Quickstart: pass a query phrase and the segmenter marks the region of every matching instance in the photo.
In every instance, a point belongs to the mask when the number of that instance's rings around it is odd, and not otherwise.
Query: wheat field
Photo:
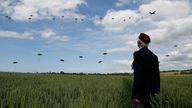
[[[133,76],[129,75],[72,75],[50,74],[40,74],[18,73],[6,73],[0,72],[0,107],[3,108],[133,108],[134,106],[130,100],[131,96],[131,91]],[[151,104],[155,108],[192,108],[192,76],[190,75],[183,76],[177,75],[161,75],[161,90],[160,94],[153,98]]]

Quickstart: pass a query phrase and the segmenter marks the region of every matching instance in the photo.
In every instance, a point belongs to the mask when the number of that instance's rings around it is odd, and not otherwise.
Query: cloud
[[[50,17],[58,17],[65,16],[65,18],[77,17],[81,18],[85,17],[83,15],[77,14],[77,9],[80,5],[85,4],[86,4],[85,0],[56,0],[47,2],[47,0],[22,0],[15,2],[5,0],[7,1],[2,1],[0,5],[0,11],[4,12],[3,13],[12,17],[12,19],[23,21],[24,21],[28,20],[28,16],[29,18],[31,14],[32,16],[33,14],[32,19],[46,19]]]
[[[64,35],[60,36],[55,33],[52,29],[46,28],[48,29],[45,29],[39,32],[42,38],[47,39],[52,41],[56,41],[65,42],[69,41],[69,37]]]
[[[182,18],[175,20],[170,20],[172,21],[167,20],[158,22],[155,23],[156,27],[157,28],[146,31],[147,32],[150,34],[153,41],[153,42],[158,44],[163,42],[165,43],[169,43],[171,42],[180,40],[181,41],[186,41],[183,39],[187,39],[191,37],[192,33],[192,27],[191,29],[192,23],[192,15],[189,16],[184,18]]]
[[[115,6],[121,7],[125,5],[131,5],[139,3],[146,3],[151,1],[153,0],[118,0],[115,4]]]
[[[113,70],[113,71],[122,73],[123,72],[128,72],[132,73],[133,71],[131,67],[132,62],[133,60],[124,59],[120,59],[118,60],[114,60],[113,59],[112,64],[116,66],[112,66],[114,67]],[[118,68],[117,69],[117,67],[118,67]]]
[[[144,4],[140,5],[138,9],[134,10],[127,9],[125,10],[109,10],[101,21],[95,21],[95,25],[103,27],[104,32],[114,32],[121,35],[117,35],[116,39],[122,42],[121,44],[116,47],[108,48],[110,49],[106,50],[112,53],[121,52],[132,52],[137,48],[136,43],[136,39],[140,32],[144,32],[150,35],[152,41],[150,44],[150,49],[158,55],[160,63],[160,70],[181,69],[186,69],[191,68],[192,52],[192,45],[190,39],[192,35],[192,18],[191,3],[187,0],[180,1],[176,0],[147,0],[151,2]],[[130,20],[126,20],[123,24],[121,21],[125,18],[129,18],[128,15],[129,14],[132,13],[132,16]],[[156,15],[149,15],[149,11],[156,11]],[[116,20],[110,20],[113,16]],[[174,47],[175,43],[179,47]],[[164,55],[169,55],[168,57]]]
[[[119,52],[125,52],[130,51],[129,47],[125,46],[126,47],[120,47],[108,49],[106,52],[110,53]]]
[[[182,45],[177,46],[179,47],[173,48],[171,50],[165,54],[160,55],[159,62],[160,60],[161,67],[163,70],[178,69],[184,69],[188,68],[187,69],[191,68],[192,64],[191,66],[192,54],[192,44],[190,43],[186,43]],[[170,56],[165,56],[165,55],[169,55]]]
[[[86,27],[85,30],[85,31],[89,32],[93,31],[92,28],[90,28]]]
[[[172,19],[176,19],[181,18],[187,16],[190,12],[191,8],[189,2],[187,1],[177,1],[161,0],[155,0],[157,1],[152,1],[152,2],[148,4],[144,4],[140,6],[138,10],[140,11],[140,14],[144,15],[148,14],[149,11],[156,11],[156,14],[151,17],[153,20],[157,20]]]
[[[108,10],[106,14],[102,20],[96,20],[95,23],[98,26],[102,26],[104,31],[111,32],[120,32],[137,27],[142,24],[148,24],[150,25],[157,22],[165,20],[169,20],[169,21],[174,19],[175,20],[181,18],[187,17],[190,14],[191,10],[190,3],[187,1],[179,1],[159,0],[155,0],[157,1],[152,1],[149,3],[140,5],[138,9],[134,10],[129,9],[123,10]],[[153,12],[151,11],[156,11],[156,14],[154,15],[149,15],[149,12]]]
[[[129,0],[117,0],[119,1],[115,3],[115,5],[121,7],[121,6],[129,4],[131,1]]]
[[[104,31],[111,32],[120,32],[125,29],[125,28],[129,26],[137,24],[135,23],[135,19],[131,19],[133,18],[137,18],[139,17],[136,11],[128,10],[123,10],[117,11],[113,10],[109,10],[108,12],[107,10],[107,13],[101,21],[99,20],[95,20],[95,24],[99,26],[102,26],[104,29]]]
[[[191,11],[190,3],[187,1],[171,1],[165,0],[167,1],[151,1],[151,2],[147,4],[143,4],[136,10],[123,10],[115,11],[109,10],[105,16],[102,21],[95,23],[98,25],[103,26],[103,30],[109,32],[117,32],[122,33],[122,30],[123,31],[128,34],[124,37],[129,37],[129,39],[127,38],[122,39],[122,41],[126,43],[122,47],[118,47],[112,48],[107,51],[111,52],[130,51],[130,49],[134,49],[136,45],[136,40],[135,40],[139,34],[140,31],[145,32],[150,35],[152,39],[152,43],[151,44],[155,46],[160,45],[165,48],[172,42],[179,43],[176,41],[180,40],[180,43],[187,43],[192,34],[192,28],[191,30],[192,22],[192,15],[190,15]],[[123,12],[124,14],[132,13],[133,17],[132,21],[127,21],[129,22],[122,23],[119,19],[127,18],[128,17],[122,16]],[[155,15],[149,15],[148,11],[155,11],[153,10],[157,11]],[[114,21],[110,20],[113,16],[117,19]],[[181,10],[177,11],[178,8],[181,8]],[[137,20],[141,17],[140,21]],[[131,31],[131,32],[127,31],[127,29]],[[164,43],[163,45],[161,44]]]
[[[107,49],[106,52],[110,53],[114,53],[127,52],[133,52],[137,50],[138,49],[137,44],[137,40],[136,40],[138,35],[140,34],[137,33],[133,33],[135,34],[127,34],[115,36],[117,37],[114,39],[121,41],[121,43],[122,45],[118,47],[115,47]]]
[[[32,33],[28,32],[19,33],[15,31],[7,31],[9,30],[6,31],[0,30],[0,38],[12,38],[25,39],[34,39],[34,36],[33,38]]]
[[[161,61],[159,66],[161,71],[166,70],[178,70],[176,69],[181,70],[191,69],[191,65],[192,66],[190,62],[188,61],[181,61],[183,62],[177,61]]]
[[[122,60],[113,60],[113,63],[118,65],[125,66],[131,66],[132,62],[132,60],[128,60],[124,59]]]
[[[163,60],[172,61],[184,61],[191,60],[192,58],[191,59],[192,49],[192,44],[191,43],[187,43],[183,45],[182,45],[177,48],[173,48],[172,50],[165,54],[170,56],[166,57],[164,56],[163,55],[161,59]]]

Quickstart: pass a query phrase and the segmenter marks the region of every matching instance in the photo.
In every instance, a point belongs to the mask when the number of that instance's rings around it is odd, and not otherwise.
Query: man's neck
[[[146,48],[148,47],[139,47],[139,49]]]

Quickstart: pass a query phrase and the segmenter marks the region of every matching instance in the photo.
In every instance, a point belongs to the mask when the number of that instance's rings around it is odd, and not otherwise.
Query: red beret
[[[139,37],[138,38],[145,43],[150,43],[151,42],[150,38],[147,34],[143,33],[140,33]]]

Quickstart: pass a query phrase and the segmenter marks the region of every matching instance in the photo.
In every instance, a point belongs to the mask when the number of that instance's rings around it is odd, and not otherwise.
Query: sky
[[[133,60],[133,53],[138,50],[136,42],[138,37],[141,32],[148,34],[151,38],[149,49],[157,55],[160,63],[160,70],[175,70],[190,69],[192,66],[192,8],[192,0],[48,0],[0,0],[0,71],[25,72],[58,72],[62,71],[67,72],[103,73],[124,72],[134,72],[131,68],[131,64]],[[155,14],[149,14],[149,12],[155,12]],[[107,52],[107,55],[102,54]],[[97,62],[102,61],[101,64]],[[84,56],[81,58],[78,56]],[[40,53],[43,55],[38,55]]]

